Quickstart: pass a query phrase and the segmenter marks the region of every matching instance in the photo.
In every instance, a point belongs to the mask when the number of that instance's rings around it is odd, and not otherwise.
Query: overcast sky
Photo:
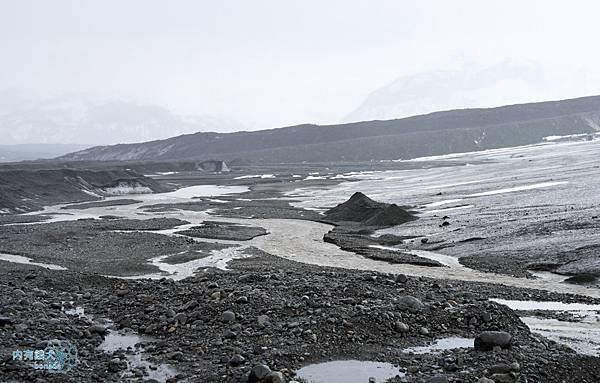
[[[79,92],[105,97],[116,96],[160,104],[178,113],[195,114],[223,114],[259,128],[296,124],[304,122],[333,123],[341,120],[359,106],[371,92],[400,78],[418,73],[470,67],[487,67],[508,60],[532,63],[551,79],[561,79],[548,87],[547,98],[577,96],[600,92],[597,70],[600,66],[600,53],[597,40],[600,35],[600,3],[593,1],[497,1],[307,0],[241,0],[237,1],[119,0],[86,1],[82,0],[0,0],[0,88],[18,88],[44,95]],[[497,102],[506,102],[516,90],[506,89]]]

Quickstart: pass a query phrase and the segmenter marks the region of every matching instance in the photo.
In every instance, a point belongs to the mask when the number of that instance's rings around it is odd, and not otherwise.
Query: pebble
[[[227,310],[229,311],[224,311],[221,315],[221,321],[224,322],[231,322],[235,321],[236,317],[236,314],[232,311]]]
[[[253,367],[250,372],[249,377],[249,382],[257,382],[263,379],[268,375],[271,373],[271,369],[267,366],[263,364],[258,364]]]

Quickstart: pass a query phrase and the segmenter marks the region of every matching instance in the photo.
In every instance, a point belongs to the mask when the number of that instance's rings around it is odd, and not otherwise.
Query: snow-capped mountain
[[[383,120],[424,114],[436,111],[469,108],[480,108],[539,101],[555,98],[559,98],[555,89],[550,88],[541,68],[534,64],[506,61],[490,67],[480,68],[473,66],[466,66],[458,70],[425,72],[402,77],[370,94],[359,107],[346,116],[345,121]]]
[[[144,104],[118,99],[96,99],[79,95],[72,95],[41,99],[24,96],[17,91],[0,93],[0,134],[3,144],[55,144],[60,143],[93,145],[141,142],[166,138],[178,135],[203,131],[235,131],[244,129],[241,124],[231,119],[213,115],[187,116],[176,115],[167,109],[156,105]]]

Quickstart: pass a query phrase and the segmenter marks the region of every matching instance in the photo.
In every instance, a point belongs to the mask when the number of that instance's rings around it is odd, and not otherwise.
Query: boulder
[[[502,331],[487,331],[481,333],[475,338],[474,342],[474,346],[475,350],[485,351],[489,351],[497,346],[503,348],[510,348],[512,340],[512,335],[506,332]]]
[[[424,307],[423,303],[418,299],[412,296],[403,296],[398,299],[398,304],[401,308],[410,310],[411,311],[418,311],[423,309]]]

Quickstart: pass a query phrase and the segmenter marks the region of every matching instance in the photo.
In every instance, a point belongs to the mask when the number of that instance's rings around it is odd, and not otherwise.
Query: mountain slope
[[[407,158],[521,145],[541,142],[543,137],[596,132],[600,127],[600,95],[568,100],[515,105],[485,109],[469,109],[440,112],[394,120],[361,122],[328,126],[304,125],[252,132],[220,133],[198,133],[143,143],[95,147],[63,156],[61,160],[151,160],[211,159],[228,160],[237,159],[270,163],[279,162],[357,161]]]

